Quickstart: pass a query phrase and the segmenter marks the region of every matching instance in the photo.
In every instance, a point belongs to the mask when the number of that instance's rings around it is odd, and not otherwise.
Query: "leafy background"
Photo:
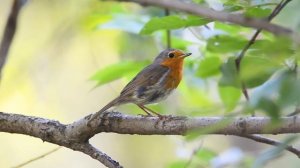
[[[267,32],[262,32],[256,42],[247,52],[241,64],[240,76],[235,68],[235,59],[255,30],[227,23],[216,22],[203,18],[178,12],[171,12],[170,16],[165,16],[164,10],[153,7],[144,8],[135,4],[91,0],[81,1],[63,0],[44,1],[30,1],[22,11],[17,34],[10,52],[9,59],[5,67],[0,89],[0,110],[4,111],[44,117],[69,123],[99,109],[116,96],[122,88],[138,71],[151,62],[156,55],[166,47],[166,30],[172,30],[172,46],[194,54],[185,61],[184,78],[176,92],[164,102],[149,107],[164,114],[172,114],[194,116],[249,116],[254,110],[256,115],[273,117],[273,126],[280,122],[279,117],[293,112],[297,106],[300,94],[299,83],[294,70],[295,61],[299,54],[298,47],[287,38],[274,36]],[[241,138],[214,135],[204,136],[197,132],[186,137],[170,136],[135,136],[111,134],[102,134],[94,137],[91,142],[127,167],[162,167],[166,168],[199,167],[299,167],[300,163],[297,157],[287,153],[282,153],[282,148],[275,148],[259,144]],[[11,167],[55,148],[55,146],[27,136],[1,133],[0,167]],[[279,1],[257,0],[217,0],[211,1],[195,0],[195,2],[217,10],[243,14],[249,17],[264,18],[270,14]],[[26,167],[99,167],[99,163],[82,154],[66,149],[62,149]],[[273,21],[299,32],[299,20],[297,13],[300,6],[299,1],[292,1]],[[11,0],[1,0],[0,5],[0,28],[3,29],[11,4]],[[120,111],[131,114],[141,114],[141,110],[132,105],[126,105],[116,108]],[[298,136],[270,136],[288,143],[297,143]],[[246,101],[240,89],[243,80],[250,95],[250,102]],[[201,130],[201,133],[212,131],[212,130]]]

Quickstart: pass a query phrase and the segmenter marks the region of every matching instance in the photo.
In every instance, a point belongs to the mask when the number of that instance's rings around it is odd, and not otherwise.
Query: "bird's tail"
[[[88,126],[89,125],[91,121],[92,121],[96,118],[102,113],[110,108],[119,104],[121,104],[120,99],[120,97],[118,97],[116,98],[110,102],[97,112],[91,115],[91,117],[88,122]]]
[[[120,97],[118,97],[116,98],[110,102],[97,112],[98,113],[100,114],[101,113],[109,109],[110,108],[119,104],[121,104],[120,99]]]

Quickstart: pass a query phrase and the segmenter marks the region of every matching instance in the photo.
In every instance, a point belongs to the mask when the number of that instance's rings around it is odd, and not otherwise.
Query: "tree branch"
[[[7,58],[9,50],[10,47],[15,33],[16,32],[18,15],[19,15],[19,11],[20,11],[22,7],[28,1],[26,0],[14,0],[6,25],[4,29],[4,34],[0,44],[0,79],[2,70]]]
[[[37,117],[27,116],[16,114],[12,114],[4,113],[0,112],[0,132],[16,133],[20,134],[29,135],[51,143],[66,147],[74,150],[82,152],[99,161],[106,166],[110,168],[119,168],[121,167],[118,162],[115,161],[105,154],[95,148],[88,143],[88,140],[82,141],[75,139],[68,139],[65,134],[71,134],[66,131],[67,125],[61,124],[60,122],[52,120]]]
[[[227,119],[222,117],[194,117],[170,116],[164,119],[161,119],[157,117],[150,117],[126,115],[118,112],[105,112],[93,119],[90,123],[89,120],[91,118],[92,114],[85,117],[71,124],[65,125],[57,121],[36,117],[27,116],[16,114],[0,113],[0,131],[3,132],[16,133],[28,135],[42,139],[42,140],[58,144],[63,146],[68,145],[69,142],[78,143],[87,142],[89,138],[98,133],[105,132],[112,132],[122,134],[158,135],[184,135],[189,131],[207,129]],[[225,125],[220,128],[206,134],[240,135],[255,134],[277,134],[300,133],[300,117],[293,116],[291,117],[281,117],[282,124],[274,129],[267,129],[272,120],[268,117],[234,117]],[[91,125],[87,125],[88,121]]]
[[[226,12],[218,11],[213,10],[193,3],[187,3],[181,2],[177,0],[116,0],[118,1],[133,2],[138,3],[142,5],[147,5],[156,6],[173,10],[175,10],[192,14],[204,17],[208,19],[217,20],[223,22],[228,22],[248,27],[265,30],[273,33],[277,35],[289,35],[294,38],[293,39],[300,42],[299,35],[295,33],[290,29],[274,24],[272,24],[267,21],[261,19],[249,18],[239,14],[231,14]]]
[[[220,117],[197,117],[193,118],[189,117],[174,116],[163,119],[156,117],[131,116],[115,112],[105,112],[91,120],[92,114],[71,124],[65,125],[57,121],[36,117],[4,113],[0,112],[0,132],[4,132],[15,133],[33,136],[42,140],[72,149],[73,150],[82,152],[101,162],[106,166],[112,168],[123,167],[117,162],[91,145],[88,141],[93,135],[103,132],[113,132],[123,134],[158,135],[185,135],[188,131],[201,130],[212,127],[229,119]],[[255,141],[277,146],[282,143],[256,135],[248,135],[251,134],[275,134],[300,133],[300,119],[296,116],[291,117],[282,117],[282,124],[276,128],[272,129],[266,129],[271,122],[271,119],[267,117],[259,117],[229,118],[230,122],[220,128],[208,133],[211,134],[237,135],[255,140]],[[252,27],[262,30],[266,30],[278,35],[288,35],[296,38],[300,41],[298,35],[289,29],[257,19],[247,18],[241,15],[215,11],[198,5],[185,3],[179,1],[163,0],[120,0],[123,1],[130,1],[146,5],[151,5],[158,6],[163,8],[177,10],[205,17],[210,19],[239,24],[243,26]],[[0,48],[0,73],[5,61],[16,30],[17,19],[20,9],[27,0],[15,0],[5,28],[3,37]],[[299,157],[300,151],[291,146],[287,146],[287,150],[291,151]]]
[[[228,135],[247,136],[250,134],[277,134],[300,133],[300,118],[296,116],[290,117],[281,117],[282,125],[272,129],[267,129],[272,120],[267,117],[245,117],[231,118],[213,117],[194,117],[170,116],[163,119],[156,117],[150,117],[126,115],[118,112],[105,112],[93,118],[93,113],[71,124],[65,125],[57,121],[36,117],[4,113],[0,112],[0,132],[16,133],[20,134],[29,135],[43,140],[52,143],[85,153],[86,154],[99,161],[108,167],[121,167],[118,162],[115,161],[105,154],[95,148],[88,143],[88,140],[97,133],[106,132],[112,132],[122,134],[158,135],[184,135],[190,131],[201,130],[214,127],[224,121],[229,121],[224,125],[210,132],[206,132],[206,134],[221,134]]]
[[[74,149],[73,150],[82,152],[99,161],[109,168],[122,168],[122,167],[118,162],[114,160],[110,157],[104,153],[92,146],[91,144],[87,143],[75,143],[70,146],[65,146],[72,149]]]
[[[243,58],[247,50],[254,44],[256,39],[262,30],[263,29],[258,29],[253,35],[252,37],[247,44],[240,53],[237,57],[235,61],[238,74],[240,71],[240,65]],[[278,15],[280,12],[291,0],[282,0],[274,9],[270,15],[268,16],[267,21],[271,21],[274,17]],[[249,97],[246,85],[244,81],[241,81],[242,92],[245,97],[247,101],[249,101]],[[253,112],[252,116],[256,115]]]
[[[242,137],[253,140],[257,142],[263,143],[275,146],[285,146],[285,149],[290,152],[293,153],[300,158],[300,150],[297,150],[299,149],[292,147],[294,146],[284,144],[281,142],[268,138],[258,135],[243,135],[239,137]]]

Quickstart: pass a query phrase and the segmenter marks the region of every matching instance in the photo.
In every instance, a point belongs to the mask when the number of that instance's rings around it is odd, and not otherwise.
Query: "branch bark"
[[[277,134],[300,133],[300,117],[296,116],[288,117],[281,117],[282,124],[273,129],[267,129],[272,120],[268,117],[241,117],[229,118],[229,119],[221,117],[194,117],[170,116],[163,119],[156,117],[150,117],[126,115],[118,112],[105,112],[89,122],[92,114],[85,117],[71,124],[65,125],[57,121],[36,117],[27,116],[16,114],[0,113],[0,131],[3,132],[15,133],[28,135],[42,139],[42,140],[64,146],[70,142],[77,143],[87,142],[93,135],[103,132],[112,132],[122,134],[156,135],[185,135],[187,132],[195,130],[202,130],[208,128],[210,128],[227,120],[228,122],[220,128],[206,134],[240,135],[257,134]],[[87,123],[91,123],[88,126]]]
[[[61,124],[60,122],[52,120],[37,117],[27,116],[16,114],[12,114],[4,113],[0,112],[0,132],[16,133],[21,134],[32,136],[48,142],[69,148],[73,150],[82,152],[99,161],[106,166],[110,168],[119,168],[123,167],[117,162],[104,153],[98,150],[88,143],[88,140],[82,141],[70,139],[65,134],[71,134],[66,131],[67,125]]]
[[[245,17],[243,15],[237,14],[231,14],[226,12],[218,11],[213,10],[193,3],[187,3],[181,2],[177,0],[116,0],[118,1],[133,2],[138,3],[142,5],[148,5],[155,6],[172,10],[175,10],[200,16],[210,19],[219,21],[224,22],[228,22],[248,27],[265,30],[273,33],[277,35],[287,35],[292,36],[295,41],[300,41],[299,36],[299,35],[295,33],[290,29],[275,24],[269,23],[269,22],[265,20]]]
[[[0,132],[17,133],[32,136],[48,142],[69,148],[86,154],[99,161],[108,167],[115,168],[123,167],[111,158],[88,143],[88,140],[95,135],[102,132],[112,132],[122,134],[156,135],[184,135],[190,131],[201,130],[212,128],[221,123],[227,122],[226,123],[210,132],[204,132],[207,134],[215,134],[234,135],[246,137],[251,134],[277,134],[300,133],[300,118],[296,116],[288,117],[281,117],[282,124],[276,128],[268,129],[271,122],[271,119],[267,117],[237,117],[233,118],[213,117],[195,117],[169,116],[163,119],[156,117],[150,117],[126,115],[118,112],[105,112],[95,117],[91,114],[73,123],[66,125],[54,120],[16,114],[11,114],[0,112]]]
[[[300,120],[297,116],[289,117],[281,117],[282,124],[275,129],[268,129],[269,124],[271,123],[271,119],[268,117],[238,117],[234,118],[214,117],[194,117],[174,116],[170,116],[164,119],[160,119],[156,117],[131,116],[116,112],[105,112],[93,119],[93,121],[89,121],[92,115],[86,117],[67,126],[66,129],[70,138],[80,137],[83,139],[88,139],[97,133],[106,132],[113,132],[121,134],[159,135],[186,135],[189,131],[209,129],[221,124],[221,128],[212,131],[206,134],[240,135],[251,134],[277,134],[296,133],[300,133]],[[86,123],[90,123],[89,127]]]
[[[118,162],[114,160],[109,156],[97,149],[89,143],[87,142],[85,143],[70,143],[73,145],[69,146],[64,146],[77,151],[78,151],[82,152],[99,161],[109,168],[122,168],[122,167]]]

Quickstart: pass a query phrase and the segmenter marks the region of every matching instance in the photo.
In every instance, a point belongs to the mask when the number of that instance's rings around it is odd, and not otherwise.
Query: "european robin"
[[[144,106],[147,104],[156,103],[168,97],[173,90],[177,88],[182,78],[182,74],[183,64],[184,58],[191,55],[191,53],[184,53],[183,51],[176,49],[166,49],[159,54],[154,60],[152,64],[151,64],[146,67],[135,76],[125,87],[121,92],[120,95],[105,106],[98,112],[98,114],[103,112],[112,107],[115,106],[127,103],[134,103],[150,116],[151,116],[151,113],[161,116],[161,115]]]

